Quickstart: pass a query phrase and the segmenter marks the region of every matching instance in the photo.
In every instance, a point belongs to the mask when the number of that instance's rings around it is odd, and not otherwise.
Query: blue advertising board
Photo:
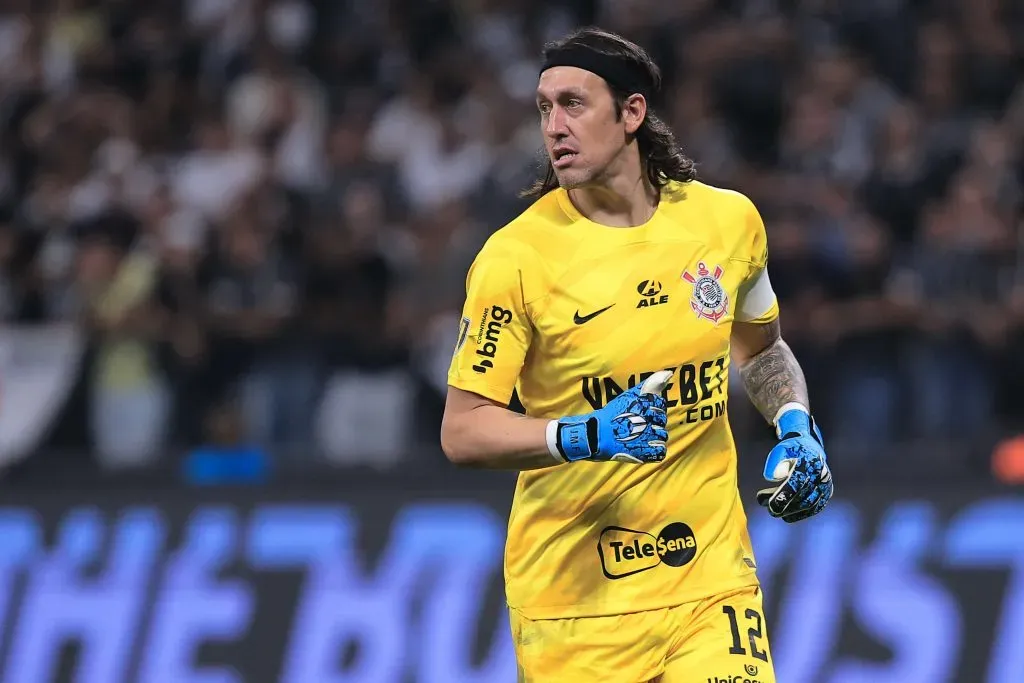
[[[268,493],[190,494],[19,497],[0,507],[0,683],[353,683],[359,682],[494,683],[516,680],[501,585],[501,557],[510,491],[443,497],[406,491],[342,496],[293,497]],[[897,489],[837,499],[825,514],[808,523],[788,525],[754,512],[751,522],[778,680],[788,683],[1019,683],[1024,680],[1024,495],[992,491],[944,495],[933,500],[902,495]]]

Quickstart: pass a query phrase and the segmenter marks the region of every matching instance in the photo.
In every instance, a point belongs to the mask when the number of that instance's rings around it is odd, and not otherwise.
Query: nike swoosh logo
[[[574,316],[574,323],[578,325],[586,323],[614,306],[613,304],[598,310],[585,316],[580,316],[578,309]]]

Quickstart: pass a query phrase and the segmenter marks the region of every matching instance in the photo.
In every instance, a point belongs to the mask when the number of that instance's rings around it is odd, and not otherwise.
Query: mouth
[[[552,166],[557,169],[565,168],[571,165],[574,159],[577,157],[578,153],[574,150],[567,148],[555,148],[552,152]]]

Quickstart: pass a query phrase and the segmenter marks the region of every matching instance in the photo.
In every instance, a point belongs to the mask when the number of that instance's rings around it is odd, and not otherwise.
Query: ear
[[[628,96],[622,106],[622,115],[625,126],[625,133],[630,134],[635,133],[645,119],[647,111],[647,103],[644,96],[638,93]]]

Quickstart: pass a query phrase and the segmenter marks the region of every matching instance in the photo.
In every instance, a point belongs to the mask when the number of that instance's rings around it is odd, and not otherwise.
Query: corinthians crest
[[[691,307],[698,317],[707,319],[717,324],[728,312],[728,297],[720,281],[724,271],[720,266],[716,266],[712,272],[702,260],[698,263],[696,276],[687,271],[682,274],[682,278],[693,285],[693,293],[690,301]]]

